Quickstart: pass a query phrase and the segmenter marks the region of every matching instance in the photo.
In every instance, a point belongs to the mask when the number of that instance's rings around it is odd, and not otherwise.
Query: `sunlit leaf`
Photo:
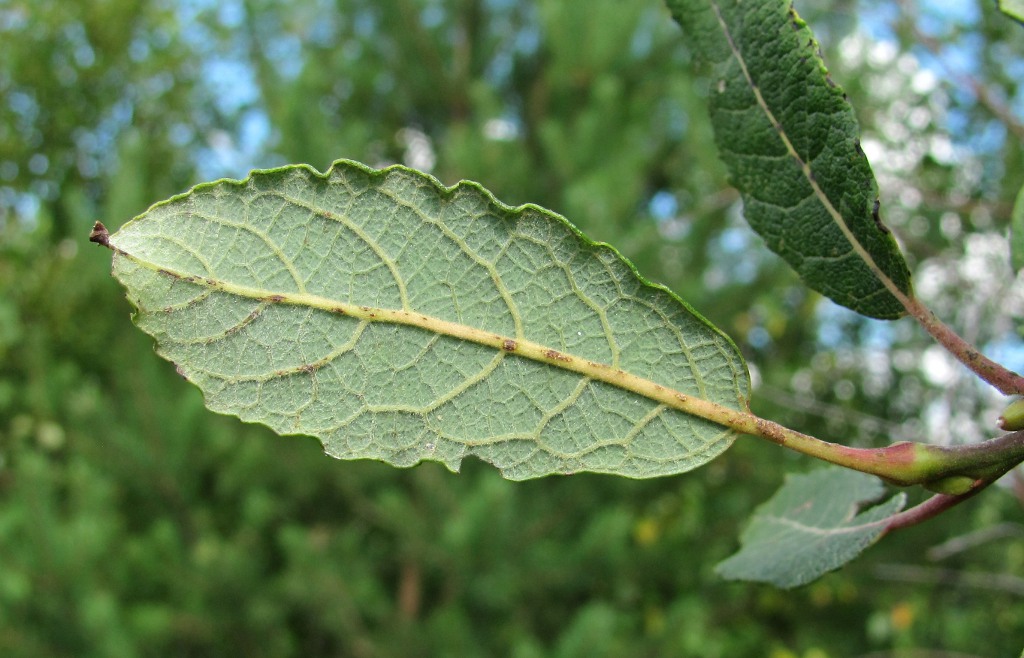
[[[1024,0],[998,0],[997,4],[1000,10],[1007,16],[1024,25]]]
[[[158,351],[204,391],[209,408],[268,425],[278,432],[316,435],[330,454],[344,458],[376,458],[401,466],[434,459],[456,470],[464,456],[477,455],[514,480],[583,470],[646,477],[689,471],[728,448],[734,432],[671,406],[692,396],[731,409],[745,409],[749,378],[735,344],[666,289],[646,283],[613,248],[589,241],[559,216],[534,206],[507,208],[473,182],[445,188],[429,176],[398,166],[379,171],[341,160],[325,175],[301,165],[254,173],[246,181],[218,181],[158,204],[108,238],[116,274],[137,308],[136,323],[157,339]]]

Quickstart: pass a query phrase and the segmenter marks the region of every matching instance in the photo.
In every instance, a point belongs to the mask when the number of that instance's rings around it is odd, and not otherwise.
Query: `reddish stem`
[[[913,526],[928,520],[972,497],[986,487],[987,483],[964,494],[957,495],[937,494],[914,507],[894,515],[886,520],[885,533]]]
[[[989,359],[940,320],[915,297],[906,297],[901,300],[909,314],[913,316],[928,333],[932,336],[956,358],[982,379],[993,386],[1005,395],[1024,394],[1024,377]]]

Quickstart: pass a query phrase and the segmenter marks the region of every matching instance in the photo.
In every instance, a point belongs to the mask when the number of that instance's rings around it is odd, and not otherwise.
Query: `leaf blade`
[[[869,317],[893,319],[907,314],[899,297],[911,295],[910,274],[896,243],[877,215],[877,185],[859,142],[857,120],[842,91],[831,81],[810,31],[789,4],[775,0],[723,4],[715,0],[667,0],[673,16],[693,43],[695,56],[710,78],[709,109],[720,154],[743,198],[746,219],[772,249],[791,265],[808,285],[838,303]]]
[[[884,494],[884,487],[876,477],[845,469],[829,468],[806,474],[787,476],[785,483],[770,499],[757,509],[741,537],[742,549],[716,566],[716,573],[727,579],[766,582],[782,588],[798,587],[842,566],[855,558],[884,534],[886,528],[884,520],[903,509],[906,498],[903,492],[876,506],[857,513],[862,505],[875,502]]]
[[[116,274],[138,309],[136,324],[157,339],[158,351],[203,390],[211,409],[269,425],[278,432],[316,435],[335,457],[382,459],[402,466],[433,458],[455,471],[464,456],[477,455],[514,479],[585,470],[643,477],[682,472],[708,461],[729,446],[735,435],[719,425],[672,408],[672,396],[704,398],[729,409],[745,410],[749,384],[744,363],[730,340],[667,290],[648,283],[609,246],[591,242],[560,217],[535,207],[508,208],[474,183],[445,188],[428,176],[398,166],[378,171],[340,160],[325,175],[303,166],[256,172],[244,181],[217,181],[157,205],[110,237]],[[635,380],[657,399],[647,399],[622,387]]]
[[[1024,0],[997,0],[997,6],[1000,11],[1011,19],[1015,20],[1022,25],[1024,25]]]

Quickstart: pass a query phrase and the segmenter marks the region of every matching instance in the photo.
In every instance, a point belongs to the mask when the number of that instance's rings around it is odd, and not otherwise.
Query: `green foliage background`
[[[889,538],[851,566],[795,593],[717,579],[711,568],[736,549],[741,522],[790,472],[810,468],[808,461],[744,439],[715,463],[682,477],[639,482],[589,474],[511,484],[475,461],[453,476],[434,463],[408,470],[325,458],[315,440],[287,438],[205,411],[199,393],[152,353],[151,341],[131,325],[122,291],[109,277],[109,256],[84,242],[95,218],[114,229],[149,204],[205,179],[296,161],[324,168],[336,157],[431,166],[440,180],[478,179],[506,203],[535,202],[563,213],[594,239],[614,243],[648,278],[667,284],[734,337],[759,370],[754,410],[804,431],[860,445],[900,438],[966,439],[992,433],[991,399],[968,378],[936,382],[919,367],[930,345],[909,322],[883,325],[857,318],[808,293],[742,224],[714,149],[686,44],[657,1],[341,0],[190,2],[11,0],[0,4],[0,493],[0,654],[7,656],[286,655],[761,656],[933,655],[910,650],[951,651],[980,656],[1016,655],[1024,641],[1024,554],[1021,498],[1004,487],[929,524]],[[921,274],[947,273],[927,293],[940,314],[993,344],[1020,310],[1009,296],[993,302],[1014,276],[1008,269],[976,295],[957,265],[982,240],[1002,236],[1024,168],[1019,126],[972,95],[955,72],[941,79],[934,93],[906,94],[915,73],[909,53],[927,57],[927,35],[940,55],[985,39],[970,74],[1000,97],[1021,105],[1021,28],[979,1],[975,20],[881,11],[871,24],[899,44],[887,60],[857,37],[858,20],[887,3],[837,1],[797,7],[819,35],[834,77],[847,89],[869,136],[892,150],[951,136],[964,149],[960,160],[888,158],[879,175],[884,208]],[[928,549],[986,527],[998,536],[937,562]],[[934,437],[936,413],[952,435]]]

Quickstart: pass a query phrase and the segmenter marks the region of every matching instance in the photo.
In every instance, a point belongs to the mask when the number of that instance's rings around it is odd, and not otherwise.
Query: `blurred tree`
[[[78,248],[97,216],[113,228],[152,202],[202,180],[293,161],[324,168],[338,156],[379,164],[404,161],[444,180],[479,179],[507,203],[535,202],[563,213],[591,237],[618,245],[648,278],[667,284],[735,338],[758,368],[757,412],[819,435],[864,443],[910,437],[949,441],[987,437],[994,420],[989,394],[944,364],[915,326],[864,321],[808,293],[748,232],[716,157],[686,45],[657,1],[367,0],[95,1],[9,0],[0,4],[0,300],[0,652],[4,655],[538,655],[825,656],[903,649],[941,649],[973,655],[1014,655],[1024,634],[1021,588],[1020,501],[997,490],[939,520],[883,543],[857,564],[795,593],[719,581],[710,568],[735,548],[738,524],[787,472],[810,465],[771,447],[740,442],[728,456],[688,476],[643,482],[587,475],[512,484],[474,462],[457,477],[430,463],[404,472],[372,463],[334,463],[311,440],[287,439],[206,412],[196,391],[153,355],[148,340],[125,321],[129,308],[106,275],[107,258]],[[1002,252],[1009,203],[1020,181],[1022,147],[1008,108],[1022,107],[1019,26],[999,18],[989,2],[955,13],[930,8],[895,13],[887,3],[839,1],[799,8],[822,39],[827,60],[864,120],[864,141],[882,184],[884,213],[916,261],[920,294],[982,344],[1016,355],[1010,331],[1024,316],[1024,299]],[[1005,530],[975,545],[965,533],[993,527]]]

